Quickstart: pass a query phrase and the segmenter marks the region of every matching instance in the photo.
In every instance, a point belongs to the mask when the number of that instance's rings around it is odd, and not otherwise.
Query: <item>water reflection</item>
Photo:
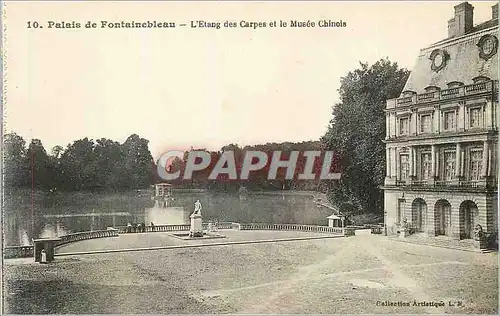
[[[134,224],[143,223],[148,225],[152,222],[156,225],[176,225],[189,223],[189,215],[193,212],[195,201],[199,199],[203,206],[202,212],[204,221],[217,220],[221,222],[232,222],[289,223],[319,225],[327,225],[327,216],[331,215],[331,211],[323,208],[318,208],[311,197],[302,195],[262,194],[254,193],[243,199],[238,195],[219,193],[177,193],[169,208],[154,208],[154,203],[150,197],[122,194],[62,193],[57,196],[41,198],[36,200],[35,208],[32,213],[30,202],[20,203],[12,198],[5,213],[5,239],[8,246],[31,244],[32,238],[51,237],[67,233],[72,233],[91,230],[100,230],[112,226],[126,226],[129,222]]]
[[[189,211],[181,207],[165,207],[167,208],[154,207],[145,210],[145,222],[148,226],[150,223],[154,223],[154,225],[183,225],[189,223]]]
[[[63,227],[61,223],[56,223],[55,225],[51,224],[46,224],[43,229],[39,237],[40,238],[49,238],[58,237],[69,234],[70,232],[66,229]]]

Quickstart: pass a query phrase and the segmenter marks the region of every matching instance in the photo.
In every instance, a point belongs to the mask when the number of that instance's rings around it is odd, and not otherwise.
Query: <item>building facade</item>
[[[485,236],[493,237],[497,234],[498,202],[497,197],[498,163],[498,4],[492,7],[491,19],[478,25],[473,24],[473,6],[465,2],[455,6],[454,17],[448,21],[448,38],[421,50],[414,67],[399,98],[387,100],[386,111],[386,175],[384,187],[385,209],[385,223],[388,235],[399,234],[404,224],[411,234],[419,234],[432,237],[442,235],[454,239],[473,239],[481,229]]]

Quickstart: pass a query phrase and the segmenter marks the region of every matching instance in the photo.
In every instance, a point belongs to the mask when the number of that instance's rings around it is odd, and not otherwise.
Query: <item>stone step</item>
[[[481,249],[476,248],[474,242],[471,240],[462,240],[444,239],[428,237],[416,236],[412,235],[405,238],[394,237],[390,237],[390,239],[397,241],[418,244],[437,247],[454,249],[459,250],[465,251],[480,252],[490,252],[493,250]]]

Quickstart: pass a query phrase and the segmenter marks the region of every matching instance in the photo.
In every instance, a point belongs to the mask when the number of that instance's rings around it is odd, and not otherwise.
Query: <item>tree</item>
[[[122,185],[122,178],[125,172],[124,165],[125,156],[121,145],[117,142],[105,138],[97,139],[94,149],[94,153],[96,161],[96,171],[94,181],[94,186],[97,188],[111,190],[119,190]]]
[[[15,133],[11,133],[4,135],[4,187],[8,190],[19,187],[27,186],[30,184],[29,163],[27,156],[26,143],[23,138]]]
[[[379,186],[383,184],[385,173],[385,148],[382,141],[385,137],[385,115],[384,111],[387,99],[395,98],[399,95],[409,75],[409,71],[398,67],[397,63],[393,63],[386,59],[382,59],[371,66],[365,63],[360,63],[360,68],[350,72],[341,79],[340,96],[340,102],[333,107],[333,117],[326,133],[321,139],[324,149],[336,151],[341,157],[342,175],[341,181],[330,183],[329,197],[333,203],[342,208],[349,207],[361,212],[372,213],[381,212],[383,208],[383,196]]]
[[[97,162],[96,162],[94,150],[94,144],[93,140],[86,138],[75,141],[69,145],[60,158],[60,163],[63,182],[62,187],[66,190],[85,190],[92,189],[95,183],[96,167]]]
[[[51,172],[50,160],[48,155],[46,151],[43,146],[42,142],[38,139],[33,139],[30,143],[28,147],[27,153],[27,157],[31,167],[31,179],[35,188],[40,189],[48,189],[53,183],[53,178]]]
[[[154,168],[154,162],[148,147],[149,141],[140,137],[136,134],[132,134],[127,139],[122,146],[122,150],[124,155],[124,172],[122,180],[129,188],[146,188],[154,181],[152,169]]]

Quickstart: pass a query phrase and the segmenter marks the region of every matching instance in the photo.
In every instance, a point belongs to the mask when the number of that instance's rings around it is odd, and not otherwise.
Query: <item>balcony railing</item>
[[[401,107],[440,100],[444,100],[483,93],[497,91],[498,89],[498,80],[491,80],[458,87],[437,91],[430,92],[421,94],[417,94],[410,96],[387,100],[387,108]]]
[[[407,187],[451,187],[474,188],[479,188],[492,187],[490,186],[496,187],[496,182],[490,182],[490,184],[484,181],[474,180],[433,180],[435,181],[429,180],[396,180],[395,183],[396,186]]]

